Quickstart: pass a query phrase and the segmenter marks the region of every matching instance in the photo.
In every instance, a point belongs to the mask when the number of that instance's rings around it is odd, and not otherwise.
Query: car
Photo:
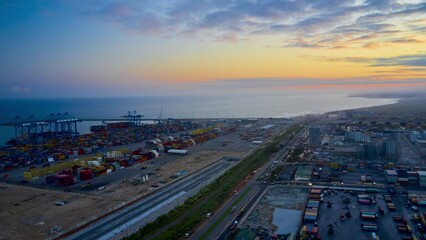
[[[65,205],[65,202],[63,201],[55,201],[55,205],[60,206]]]

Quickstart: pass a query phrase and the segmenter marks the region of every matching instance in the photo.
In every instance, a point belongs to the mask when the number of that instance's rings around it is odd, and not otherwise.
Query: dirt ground
[[[3,228],[0,232],[0,239],[42,239],[50,237],[50,230],[56,226],[70,228],[80,222],[87,220],[91,217],[99,214],[104,211],[118,204],[116,200],[95,196],[90,196],[82,194],[39,189],[22,186],[11,185],[1,183],[0,188],[0,224]],[[56,206],[54,201],[63,201],[67,204],[60,206]]]
[[[141,182],[142,174],[139,179],[129,179],[108,185],[104,190],[94,192],[87,194],[40,189],[22,186],[6,184],[0,183],[0,240],[7,239],[42,239],[53,237],[57,231],[69,230],[97,216],[99,216],[116,207],[130,201],[136,197],[140,197],[154,190],[151,186],[154,182],[160,185],[177,180],[169,177],[179,171],[186,170],[190,174],[224,157],[240,158],[244,153],[238,152],[210,151],[203,151],[183,157],[154,169],[149,167],[143,171],[151,175],[150,180],[144,183]],[[63,201],[66,205],[59,206],[55,206],[55,201]]]
[[[273,217],[273,213],[275,208],[282,208],[287,209],[302,210],[306,200],[307,196],[307,189],[288,187],[276,186],[271,188],[266,192],[253,210],[248,216],[242,226],[248,226],[255,229],[259,227],[268,227],[269,232],[272,233],[276,230],[276,226],[272,225]]]
[[[139,176],[108,185],[105,190],[93,192],[95,195],[112,197],[115,199],[119,199],[123,201],[127,201],[131,199],[139,198],[155,190],[152,186],[155,182],[160,186],[177,180],[185,176],[174,179],[170,177],[180,171],[185,170],[190,174],[195,172],[225,157],[240,158],[244,153],[239,152],[219,151],[203,151],[181,157],[175,161],[165,164],[160,167],[145,165],[147,167],[140,176]],[[142,176],[146,176],[147,173],[149,176],[149,180],[145,182],[142,182]]]

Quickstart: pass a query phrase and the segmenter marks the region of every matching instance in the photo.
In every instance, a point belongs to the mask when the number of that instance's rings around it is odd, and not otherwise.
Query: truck
[[[232,230],[236,229],[237,225],[238,227],[238,222],[236,219],[232,225],[231,224],[230,230]]]
[[[371,239],[372,240],[379,240],[379,238],[375,232],[372,232]]]
[[[377,217],[375,212],[374,211],[366,210],[361,210],[360,213],[362,219],[364,220],[375,221]]]
[[[395,205],[392,203],[387,203],[387,206],[390,211],[396,211]]]
[[[386,194],[383,195],[383,196],[386,202],[388,203],[392,203],[392,199],[390,195]]]
[[[237,219],[240,219],[244,214],[244,209],[241,209],[238,214],[237,217]]]
[[[377,228],[377,224],[369,223],[364,223],[362,224],[361,225],[362,229],[365,231],[375,231],[373,232],[377,231],[378,227]]]

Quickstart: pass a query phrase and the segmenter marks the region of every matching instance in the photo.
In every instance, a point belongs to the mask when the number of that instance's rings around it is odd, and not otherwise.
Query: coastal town
[[[77,239],[120,238],[137,239],[144,238],[239,239],[339,239],[349,232],[358,239],[426,239],[426,166],[424,161],[426,152],[426,125],[421,114],[395,114],[390,111],[385,115],[372,109],[342,111],[285,119],[275,118],[231,119],[169,119],[148,124],[131,121],[114,122],[92,127],[92,133],[80,135],[48,134],[12,140],[1,149],[2,194],[10,197],[1,199],[3,208],[1,224],[7,227],[1,237],[16,236],[22,238]],[[161,217],[168,224],[170,231],[161,230]],[[200,214],[192,224],[186,223],[192,217],[187,213]],[[221,191],[215,202],[211,203],[211,193]],[[188,224],[183,229],[180,224]]]
[[[0,2],[0,240],[290,240],[426,240],[426,0],[230,0],[83,0],[5,0]]]

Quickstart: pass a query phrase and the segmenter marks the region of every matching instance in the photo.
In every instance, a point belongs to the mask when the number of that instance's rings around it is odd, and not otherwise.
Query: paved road
[[[398,162],[406,164],[416,165],[423,162],[422,160],[420,151],[408,140],[406,136],[402,135],[401,134],[399,143],[400,143],[399,153],[399,157]]]
[[[140,223],[145,224],[147,223],[142,220],[152,214],[154,214],[163,207],[170,204],[176,205],[175,201],[185,195],[189,195],[194,193],[193,189],[212,181],[216,175],[228,169],[231,165],[231,163],[226,161],[220,161],[209,168],[190,176],[170,185],[166,186],[138,202],[117,212],[112,214],[105,218],[66,238],[67,239],[109,239],[124,231],[128,232],[129,228],[134,229],[133,225],[138,224],[140,228]]]
[[[244,207],[244,215],[239,216],[237,215],[233,217],[231,221],[227,222],[224,223],[226,223],[224,227],[224,228],[218,230],[218,235],[217,232],[212,232],[214,233],[210,235],[213,236],[218,236],[213,238],[208,238],[209,239],[214,239],[225,240],[231,231],[230,227],[231,227],[236,220],[239,223],[243,222],[246,217],[247,217],[247,213],[251,212],[251,211],[257,204],[257,203],[263,195],[268,186],[267,184],[260,184],[260,185],[256,192],[252,195],[250,197],[245,203]]]
[[[248,194],[237,204],[235,203],[238,198],[234,197],[230,199],[215,212],[213,216],[204,223],[189,239],[201,239],[201,236],[209,229],[212,224],[219,220],[222,215],[231,207],[235,206],[235,210],[221,221],[211,232],[205,239],[211,240],[220,239],[225,239],[229,232],[230,227],[234,221],[244,216],[238,216],[239,211],[244,208],[246,214],[250,211],[246,211],[251,209],[260,198],[264,192],[268,185],[269,184],[257,182],[257,180],[260,176],[270,172],[271,168],[275,161],[281,160],[287,153],[290,147],[294,145],[299,136],[304,133],[309,126],[301,131],[286,144],[274,157],[258,170],[251,180],[250,180],[240,189],[239,193],[244,193],[248,189]],[[284,129],[280,134],[285,133]]]

